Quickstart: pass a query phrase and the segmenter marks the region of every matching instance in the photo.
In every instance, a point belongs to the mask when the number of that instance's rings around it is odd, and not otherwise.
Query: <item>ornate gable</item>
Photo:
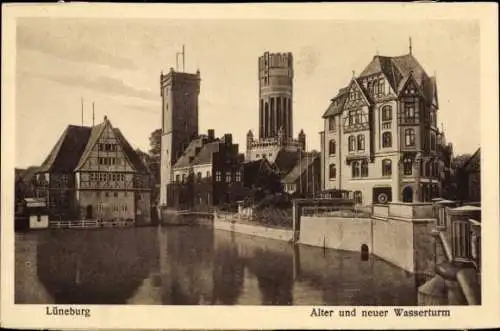
[[[110,122],[105,118],[104,122],[97,126],[93,127],[90,139],[79,163],[77,170],[98,171],[109,171],[132,172],[136,171],[136,170],[124,151],[124,147],[121,140],[117,135]]]
[[[370,102],[367,97],[360,84],[354,79],[353,79],[350,84],[348,88],[347,99],[344,105],[344,110],[346,109],[359,108],[365,106],[369,106]]]
[[[403,83],[400,86],[398,96],[401,97],[414,97],[419,96],[417,97],[422,97],[422,93],[421,89],[416,81],[413,76],[413,75],[410,74],[406,80],[401,82]]]

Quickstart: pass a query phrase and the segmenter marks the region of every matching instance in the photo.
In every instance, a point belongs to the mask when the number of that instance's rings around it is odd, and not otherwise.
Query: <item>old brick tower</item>
[[[172,67],[169,73],[160,75],[160,82],[162,102],[162,125],[161,148],[161,166],[160,175],[161,179],[160,200],[160,205],[168,205],[168,193],[167,186],[173,179],[172,167],[181,155],[190,142],[192,138],[198,135],[198,98],[200,90],[200,74],[199,70],[194,74],[182,72],[176,72]]]

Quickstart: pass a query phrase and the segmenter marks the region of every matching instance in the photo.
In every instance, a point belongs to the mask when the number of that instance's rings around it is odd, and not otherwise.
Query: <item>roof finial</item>
[[[352,76],[354,79],[355,75],[355,70],[352,70]]]
[[[411,56],[412,52],[412,40],[410,36],[409,38],[409,53]]]
[[[377,46],[376,51],[376,55],[379,56],[379,51]]]

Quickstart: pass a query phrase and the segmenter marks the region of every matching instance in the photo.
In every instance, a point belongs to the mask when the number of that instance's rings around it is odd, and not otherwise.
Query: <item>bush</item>
[[[292,200],[290,196],[287,194],[279,193],[275,195],[269,195],[262,199],[256,206],[256,210],[261,210],[265,208],[270,208],[268,207],[279,209],[287,209],[292,208]]]

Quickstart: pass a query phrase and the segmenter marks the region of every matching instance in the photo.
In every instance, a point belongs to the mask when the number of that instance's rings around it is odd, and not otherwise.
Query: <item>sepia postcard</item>
[[[1,326],[10,328],[77,329],[441,329],[500,327],[500,238],[498,156],[498,20],[496,4],[358,3],[189,5],[171,4],[54,4],[2,5]]]

